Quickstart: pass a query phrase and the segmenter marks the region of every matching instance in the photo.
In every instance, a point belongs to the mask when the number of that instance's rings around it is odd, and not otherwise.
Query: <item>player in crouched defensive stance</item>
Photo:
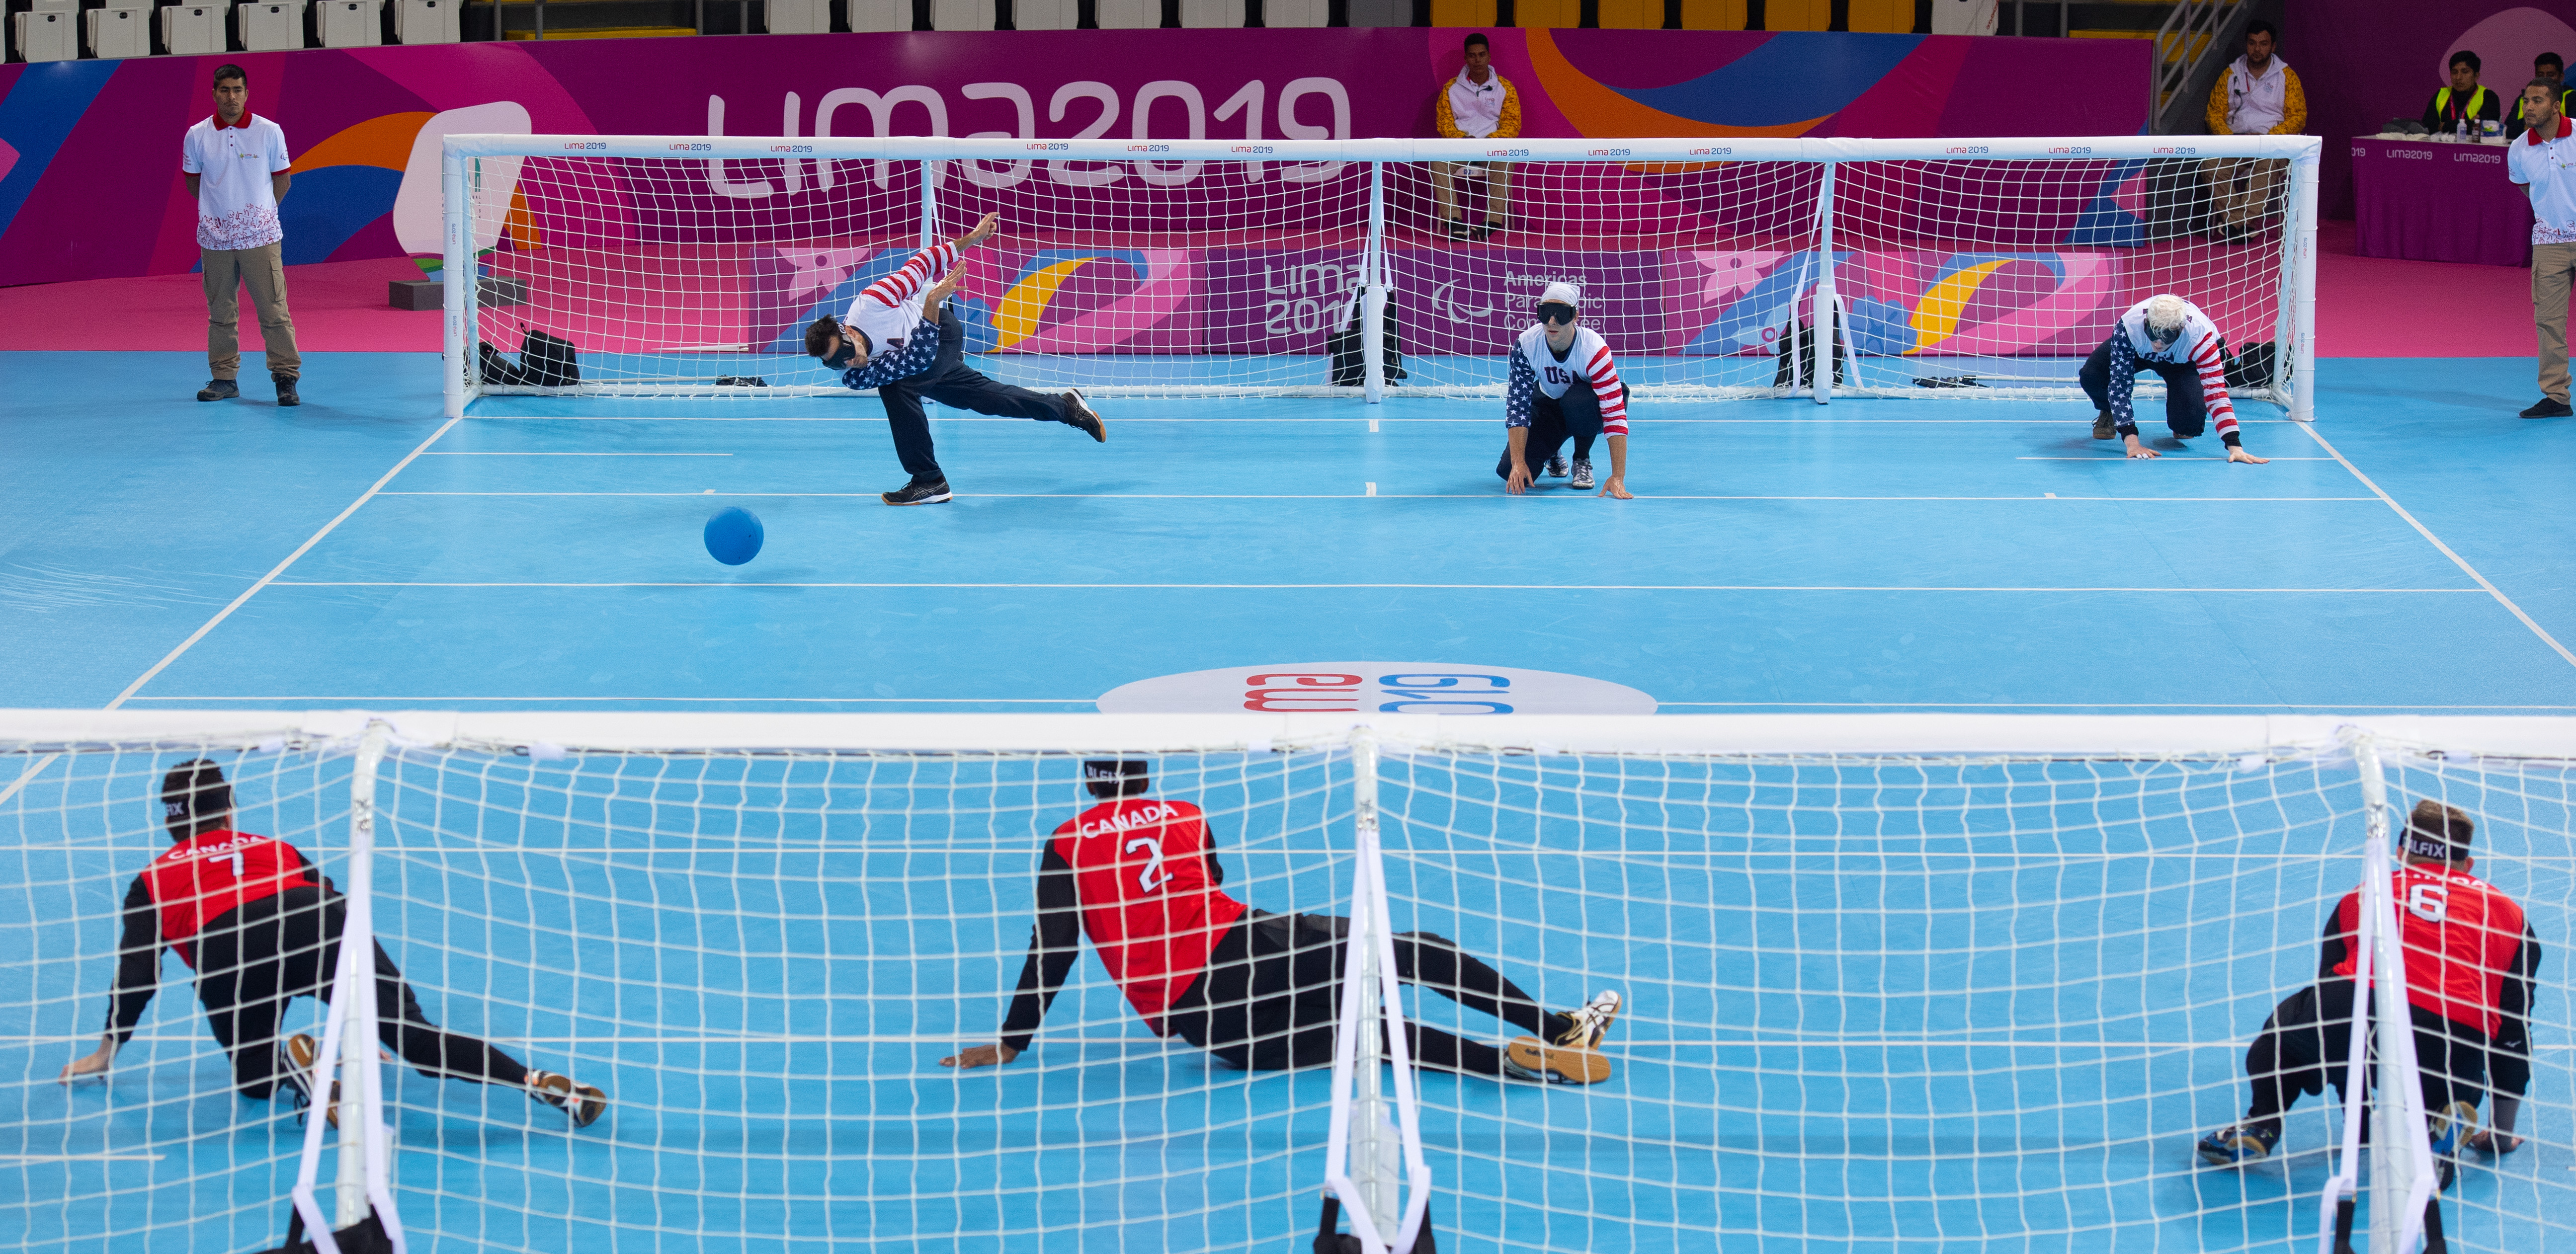
[[[2131,406],[2136,375],[2153,371],[2167,384],[2166,423],[2177,441],[2201,436],[2213,415],[2229,461],[2263,465],[2269,461],[2244,450],[2227,388],[2220,333],[2201,310],[2176,295],[2164,292],[2140,302],[2122,316],[2105,342],[2094,350],[2079,370],[2079,384],[2098,408],[2091,435],[2101,441],[2121,436],[2129,459],[2151,459],[2163,456],[2140,441]]]
[[[2533,985],[2541,959],[2540,943],[2517,902],[2471,874],[2474,821],[2462,810],[2427,799],[2415,806],[2402,837],[2403,863],[2392,876],[2423,1098],[2435,1155],[2450,1157],[2460,1145],[2496,1155],[2513,1151],[2522,1143],[2513,1132],[2532,1068],[2529,1026]],[[2355,1005],[2356,942],[2361,902],[2359,890],[2345,896],[2326,923],[2317,983],[2285,1000],[2267,1020],[2245,1057],[2253,1097],[2244,1119],[2201,1139],[2199,1156],[2218,1166],[2262,1160],[2277,1148],[2285,1111],[2301,1094],[2318,1094],[2329,1081],[2342,1095]],[[2474,1133],[2477,1102],[2493,1082],[2492,1128]]]
[[[329,1000],[339,957],[345,899],[309,859],[287,842],[231,830],[232,793],[217,765],[199,758],[167,772],[160,793],[173,844],[132,881],[124,903],[123,931],[106,1032],[97,1050],[66,1065],[58,1082],[105,1074],[156,992],[161,950],[166,945],[197,971],[197,991],[214,1036],[231,1057],[236,1089],[252,1100],[268,1100],[283,1084],[302,1105],[311,1104],[319,1046],[309,1034],[278,1038],[279,1018],[297,995]],[[586,1127],[601,1118],[609,1102],[602,1089],[526,1066],[483,1041],[440,1029],[427,1019],[414,992],[379,944],[373,953],[381,1040],[424,1075],[520,1088]],[[325,1112],[336,1123],[336,1100]]]
[[[1591,489],[1595,484],[1590,452],[1596,438],[1607,435],[1613,470],[1599,495],[1633,500],[1624,486],[1627,432],[1625,388],[1603,336],[1580,324],[1580,290],[1558,281],[1544,288],[1537,310],[1539,320],[1520,334],[1511,353],[1506,403],[1507,448],[1496,469],[1510,494],[1522,494],[1536,478],[1530,467],[1543,463],[1551,476],[1565,476],[1568,468],[1557,452],[1570,437],[1573,443],[1572,488]]]
[[[842,383],[855,390],[877,389],[886,410],[899,461],[911,477],[905,488],[880,494],[888,506],[949,502],[952,492],[936,460],[922,399],[984,414],[1063,423],[1106,443],[1105,424],[1076,389],[1050,396],[990,379],[963,364],[965,337],[962,324],[944,303],[955,289],[960,255],[995,234],[999,215],[988,213],[973,230],[953,241],[917,252],[900,269],[862,291],[842,317],[826,316],[809,325],[805,334],[806,351],[842,373]]]
[[[1086,761],[1085,786],[1102,802],[1059,827],[1043,848],[1037,891],[1039,916],[999,1043],[966,1047],[941,1065],[968,1068],[1006,1063],[1025,1053],[1078,955],[1080,936],[1087,931],[1108,972],[1157,1036],[1179,1036],[1237,1069],[1268,1070],[1332,1064],[1350,920],[1341,917],[1275,914],[1253,908],[1218,890],[1224,876],[1202,811],[1188,802],[1147,799],[1148,773],[1141,761]],[[1530,1032],[1501,1049],[1408,1022],[1405,1029],[1412,1056],[1423,1066],[1476,1075],[1586,1084],[1608,1080],[1613,1066],[1599,1048],[1621,1005],[1617,992],[1604,992],[1576,1011],[1547,1013],[1510,981],[1440,936],[1413,931],[1393,938],[1399,978]]]

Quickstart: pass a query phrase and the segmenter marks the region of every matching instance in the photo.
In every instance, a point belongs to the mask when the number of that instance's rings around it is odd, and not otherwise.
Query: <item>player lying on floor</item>
[[[281,1084],[309,1105],[319,1048],[311,1035],[278,1036],[283,1010],[298,995],[329,1000],[338,957],[346,901],[312,861],[287,842],[231,830],[232,793],[218,766],[201,758],[168,771],[160,794],[173,845],[133,879],[127,893],[107,1030],[97,1050],[66,1065],[58,1081],[105,1074],[157,991],[161,950],[166,945],[197,972],[197,992],[216,1040],[230,1054],[236,1089],[252,1100],[270,1099]],[[530,1069],[484,1041],[442,1030],[427,1019],[412,989],[379,944],[374,955],[380,1039],[424,1075],[515,1087],[570,1114],[578,1127],[593,1124],[608,1107],[605,1092],[558,1074]],[[336,1103],[325,1112],[337,1122]]]
[[[973,230],[953,241],[917,252],[900,269],[862,291],[842,318],[826,316],[809,325],[805,334],[806,351],[842,373],[842,383],[855,390],[878,389],[900,463],[911,477],[904,488],[880,495],[889,506],[947,502],[953,495],[936,458],[922,403],[925,398],[952,407],[990,415],[1063,423],[1106,443],[1105,424],[1077,389],[1050,396],[990,379],[963,364],[965,337],[961,322],[943,305],[956,288],[960,255],[995,234],[999,215],[988,213]]]
[[[2402,838],[2403,862],[2392,877],[2422,1090],[2436,1154],[2449,1155],[2460,1145],[2491,1153],[2509,1153],[2522,1143],[2513,1131],[2530,1076],[2529,1015],[2541,948],[2519,904],[2471,874],[2474,823],[2464,811],[2426,799],[2416,805]],[[2325,926],[2317,983],[2285,1000],[2269,1017],[2245,1057],[2253,1098],[2244,1119],[2203,1138],[2196,1149],[2205,1160],[2220,1165],[2262,1160],[2278,1146],[2285,1110],[2300,1096],[2317,1094],[2330,1082],[2342,1097],[2356,997],[2353,980],[2361,894],[2345,895]],[[2477,1102],[2493,1081],[2493,1128],[2473,1133]]]
[[[1522,494],[1536,479],[1531,467],[1543,463],[1550,476],[1565,476],[1568,464],[1557,453],[1569,438],[1573,441],[1572,487],[1581,490],[1595,486],[1590,452],[1596,438],[1606,434],[1613,470],[1600,495],[1632,500],[1624,485],[1627,446],[1626,385],[1619,379],[1613,358],[1602,335],[1580,324],[1580,291],[1571,284],[1555,281],[1544,289],[1536,309],[1538,320],[1517,337],[1510,358],[1506,403],[1507,447],[1496,469],[1510,494]]]
[[[2166,423],[2176,440],[2200,437],[2213,415],[2230,462],[2267,463],[2242,447],[2237,421],[2226,386],[2221,338],[2213,323],[2196,306],[2169,292],[2140,301],[2119,319],[2106,341],[2092,352],[2079,371],[2079,383],[2098,409],[2091,433],[2096,440],[2121,436],[2129,458],[2156,458],[2162,455],[2140,442],[2131,406],[2135,376],[2152,371],[2167,384]]]
[[[1109,973],[1156,1035],[1181,1037],[1237,1069],[1269,1070],[1332,1064],[1350,921],[1341,917],[1274,914],[1249,907],[1217,889],[1224,877],[1202,811],[1188,802],[1146,799],[1149,777],[1141,761],[1086,761],[1085,786],[1103,802],[1059,827],[1043,848],[1037,889],[1038,919],[999,1043],[966,1047],[941,1065],[968,1068],[1006,1063],[1025,1053],[1078,955],[1080,936],[1087,932]],[[1500,1049],[1429,1027],[1405,1025],[1411,1055],[1420,1065],[1474,1075],[1589,1084],[1609,1079],[1613,1066],[1599,1048],[1620,1007],[1619,994],[1606,991],[1573,1012],[1545,1012],[1516,985],[1440,936],[1415,931],[1393,938],[1399,978],[1531,1032]]]

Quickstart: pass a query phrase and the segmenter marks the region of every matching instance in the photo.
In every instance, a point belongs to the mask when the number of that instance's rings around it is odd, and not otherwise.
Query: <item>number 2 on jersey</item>
[[[1158,840],[1151,837],[1138,837],[1125,844],[1125,852],[1134,853],[1141,849],[1149,851],[1149,860],[1138,877],[1140,891],[1151,892],[1175,878],[1172,873],[1164,870],[1164,857]]]

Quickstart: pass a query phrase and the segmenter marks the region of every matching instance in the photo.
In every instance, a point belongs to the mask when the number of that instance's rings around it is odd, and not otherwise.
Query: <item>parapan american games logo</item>
[[[1308,712],[1312,713],[1489,715],[1524,714],[1651,714],[1658,703],[1642,691],[1606,681],[1561,673],[1450,663],[1400,662],[1298,662],[1197,671],[1128,683],[1098,697],[1097,708],[1103,713]]]

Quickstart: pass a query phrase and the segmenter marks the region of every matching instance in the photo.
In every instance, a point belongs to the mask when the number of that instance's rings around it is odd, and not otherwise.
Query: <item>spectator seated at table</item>
[[[2453,53],[2448,66],[2450,85],[2436,91],[2425,108],[2422,121],[2429,132],[2436,135],[2455,134],[2460,123],[2466,120],[2471,136],[2483,136],[2482,123],[2501,122],[2502,108],[2500,96],[2479,84],[2481,61],[2474,51],[2463,50]]]
[[[2545,52],[2534,58],[2534,79],[2549,82],[2558,103],[2554,115],[2562,119],[2567,116],[2570,97],[2576,94],[2563,87],[2564,63],[2560,55],[2554,52]],[[2518,96],[2516,102],[2504,119],[2507,139],[2518,139],[2529,127],[2526,117],[2526,106]]]
[[[2258,19],[2248,23],[2243,54],[2228,66],[2210,92],[2205,119],[2212,135],[2301,134],[2307,122],[2307,108],[2300,79],[2276,54],[2278,32],[2271,22]],[[2245,242],[2275,210],[2275,200],[2287,173],[2287,161],[2278,159],[2216,158],[2202,162],[2202,173],[2211,195],[2210,237],[2228,243]]]

